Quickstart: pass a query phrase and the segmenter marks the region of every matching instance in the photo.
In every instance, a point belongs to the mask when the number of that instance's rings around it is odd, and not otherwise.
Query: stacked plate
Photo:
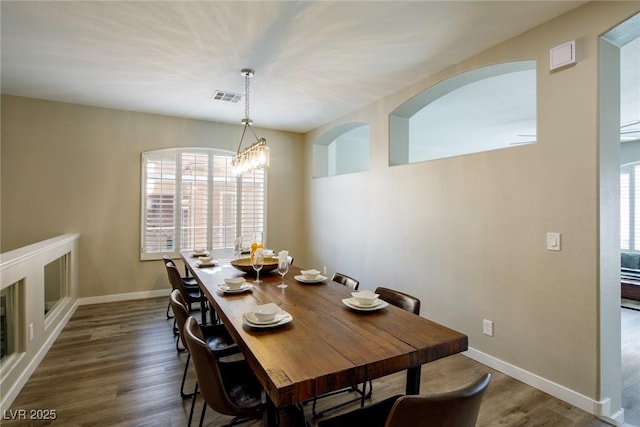
[[[298,275],[294,276],[296,280],[303,283],[310,284],[321,283],[328,279],[324,276],[320,274],[319,274],[313,278],[308,278],[307,276],[303,275]]]
[[[387,307],[389,304],[383,300],[378,298],[379,295],[370,291],[362,291],[360,292],[352,292],[352,298],[347,298],[342,300],[343,304],[350,308],[360,311],[373,311]]]
[[[288,323],[293,320],[292,316],[287,312],[280,309],[276,304],[270,303],[262,305],[256,306],[253,310],[244,314],[243,317],[244,323],[251,327],[258,328],[268,328],[280,326]]]
[[[217,285],[217,289],[222,292],[224,293],[231,294],[235,294],[245,292],[251,290],[254,286],[250,283],[244,282],[243,284],[238,287],[231,288],[230,286],[225,284],[221,284]]]
[[[211,267],[215,266],[215,263],[213,257],[207,256],[203,256],[199,257],[199,260],[194,263],[196,266],[200,268]]]

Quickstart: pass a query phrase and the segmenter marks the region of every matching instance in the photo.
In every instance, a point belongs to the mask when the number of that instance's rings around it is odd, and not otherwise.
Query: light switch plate
[[[547,250],[558,251],[562,250],[561,249],[561,234],[556,232],[548,232],[547,235]]]

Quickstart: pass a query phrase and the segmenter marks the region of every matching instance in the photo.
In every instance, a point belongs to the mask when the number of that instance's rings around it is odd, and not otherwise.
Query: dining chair
[[[474,427],[476,424],[483,396],[491,380],[491,374],[487,373],[472,383],[456,390],[448,392],[429,395],[397,395],[365,407],[319,421],[316,427],[347,427],[356,426],[379,427],[413,427],[417,425],[424,427]]]
[[[350,288],[355,291],[357,291],[359,286],[359,281],[341,273],[336,272],[333,276],[332,280]]]
[[[220,324],[204,325],[200,327],[203,338],[211,351],[217,354],[218,358],[241,352],[239,348],[226,329],[224,325]],[[176,341],[176,350],[179,352],[185,351],[187,348],[184,336],[184,326],[189,315],[189,311],[186,303],[182,295],[178,289],[174,289],[170,295],[170,303],[176,319],[179,330],[179,335]],[[190,360],[192,354],[188,353],[183,374],[180,391],[181,397],[184,399],[191,397],[193,393],[185,393],[184,388]],[[183,348],[179,348],[179,342],[182,342]]]
[[[226,362],[221,362],[216,353],[211,350],[203,338],[200,327],[193,316],[188,316],[183,331],[186,344],[195,366],[197,380],[196,391],[194,391],[188,426],[191,424],[198,388],[204,401],[199,425],[202,427],[207,406],[209,406],[218,413],[234,417],[228,425],[232,426],[241,422],[262,417],[264,406],[262,402],[263,389],[245,359]]]
[[[400,291],[384,287],[376,287],[375,293],[379,295],[379,298],[393,305],[418,315],[420,314],[420,309],[421,303],[418,298]]]
[[[207,323],[206,317],[207,309],[207,300],[205,295],[201,292],[200,288],[194,289],[190,287],[186,287],[175,264],[166,263],[167,272],[172,289],[177,289],[179,290],[188,306],[193,303],[200,303],[200,307],[202,323],[203,325]]]
[[[186,287],[192,287],[194,288],[198,286],[196,279],[187,275],[181,277]],[[163,264],[166,270],[166,264],[169,263],[177,267],[173,259],[167,255],[162,255]],[[168,320],[174,317],[169,314],[170,308],[170,303],[167,305],[167,309],[166,314]],[[176,336],[178,331],[176,329]]]
[[[356,385],[317,396],[312,399],[312,415],[315,417],[319,417],[328,412],[338,409],[355,402],[360,401],[362,407],[364,404],[364,400],[371,396],[372,384],[370,387],[371,392],[367,393],[367,381],[362,386]],[[358,393],[358,397],[337,404],[319,411],[317,409],[317,400],[343,393]],[[333,276],[332,280],[345,286],[357,292],[359,285],[359,281],[341,273],[336,272]]]

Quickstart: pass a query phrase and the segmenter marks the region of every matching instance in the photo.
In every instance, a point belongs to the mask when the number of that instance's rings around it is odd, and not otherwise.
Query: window
[[[193,148],[158,150],[142,153],[142,186],[141,259],[158,259],[165,254],[177,256],[180,250],[199,247],[214,249],[232,248],[236,236],[249,238],[254,231],[264,231],[265,207],[265,174],[263,168],[237,177],[233,176],[231,161],[234,153],[213,149]]]
[[[620,177],[620,197],[621,201],[620,212],[621,216],[620,220],[621,232],[621,249],[625,250],[640,251],[640,162],[622,166]]]
[[[399,165],[536,143],[536,61],[526,60],[490,65],[459,74],[440,82],[416,95],[397,108],[390,116],[390,165]]]

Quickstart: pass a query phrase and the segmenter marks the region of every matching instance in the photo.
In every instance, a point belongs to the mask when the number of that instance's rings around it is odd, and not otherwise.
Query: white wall
[[[422,298],[422,315],[468,334],[475,355],[502,365],[589,411],[609,415],[602,402],[608,400],[611,414],[620,409],[620,390],[601,390],[599,344],[599,218],[598,49],[599,35],[639,10],[637,2],[591,3],[424,80],[307,135],[307,162],[311,164],[312,142],[327,129],[353,120],[371,122],[371,166],[368,172],[307,180],[310,251],[306,264],[327,265],[330,271],[340,271],[358,278],[364,290],[383,285],[400,289]],[[389,167],[389,113],[411,97],[446,77],[484,65],[533,58],[538,63],[537,88],[538,144],[407,165]],[[578,65],[558,72],[548,72],[549,49],[575,38],[578,44]],[[546,251],[546,232],[562,232],[562,252]],[[482,319],[495,321],[495,337],[482,335]],[[616,263],[614,253],[606,262]],[[620,287],[615,282],[601,285]]]

